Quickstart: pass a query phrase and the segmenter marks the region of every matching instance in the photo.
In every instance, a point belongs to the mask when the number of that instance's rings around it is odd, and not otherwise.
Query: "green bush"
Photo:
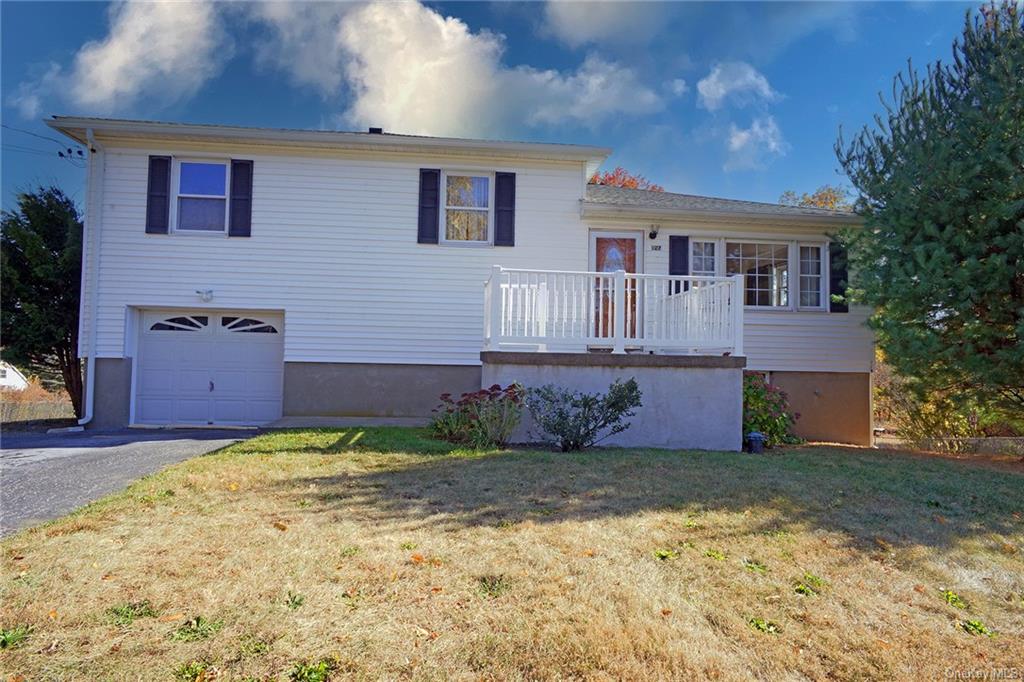
[[[635,415],[635,409],[641,406],[641,393],[635,380],[632,378],[625,382],[618,380],[611,384],[606,394],[586,394],[550,385],[529,389],[526,398],[526,403],[536,424],[550,441],[558,445],[563,452],[580,450],[628,429],[630,424],[624,420]]]
[[[781,444],[801,442],[791,431],[800,414],[789,412],[788,397],[785,392],[767,383],[763,375],[756,373],[744,374],[743,387],[743,437],[752,432],[761,432],[765,438],[765,445],[769,447]]]
[[[448,392],[440,396],[441,404],[434,410],[435,416],[430,424],[435,437],[451,442],[468,444],[480,448],[505,445],[521,419],[524,390],[519,384],[514,383],[504,388],[497,384],[473,393],[463,393],[457,401]]]

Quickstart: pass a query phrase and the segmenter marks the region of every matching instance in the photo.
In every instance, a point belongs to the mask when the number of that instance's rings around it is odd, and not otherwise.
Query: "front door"
[[[640,272],[643,234],[638,232],[603,232],[593,231],[591,235],[591,261],[592,271],[612,273],[622,270],[628,273],[636,273]],[[610,277],[603,276],[595,278],[594,325],[595,336],[605,338],[613,336],[614,310],[614,280]],[[629,279],[625,293],[626,309],[626,327],[628,337],[635,338],[637,322],[637,292],[635,279]]]

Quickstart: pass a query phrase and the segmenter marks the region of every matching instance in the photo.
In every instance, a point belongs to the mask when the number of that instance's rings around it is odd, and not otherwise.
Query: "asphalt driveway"
[[[133,430],[60,434],[21,432],[6,432],[0,435],[0,536],[7,535],[22,527],[61,516],[105,495],[122,489],[134,480],[174,463],[209,452],[254,435],[254,431],[204,430],[153,431]]]

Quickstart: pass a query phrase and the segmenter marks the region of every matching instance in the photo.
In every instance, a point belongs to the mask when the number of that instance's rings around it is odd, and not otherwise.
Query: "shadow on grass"
[[[855,543],[877,547],[877,537],[891,544],[947,547],[967,537],[994,534],[1010,537],[1024,532],[1024,476],[945,460],[930,460],[868,451],[826,447],[800,448],[765,456],[728,453],[614,449],[568,454],[531,450],[509,450],[484,453],[468,451],[429,438],[424,430],[401,429],[355,430],[320,435],[303,445],[303,452],[411,453],[384,466],[326,476],[291,479],[279,484],[284,491],[314,502],[307,513],[357,513],[364,517],[436,526],[506,525],[529,519],[536,523],[591,520],[670,509],[687,512],[722,511],[752,514],[748,532],[767,532],[778,528],[806,526],[849,533]]]

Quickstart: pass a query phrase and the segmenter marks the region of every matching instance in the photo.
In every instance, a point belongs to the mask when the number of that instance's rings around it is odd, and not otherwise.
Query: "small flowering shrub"
[[[789,412],[788,397],[785,392],[767,383],[762,374],[750,373],[744,375],[743,392],[743,436],[755,431],[762,433],[765,438],[765,445],[770,447],[782,444],[799,442],[801,440],[793,434],[792,429],[800,414]]]
[[[450,442],[467,444],[479,448],[505,445],[520,422],[525,391],[521,385],[514,383],[504,388],[497,384],[485,389],[470,393],[464,393],[456,400],[449,392],[440,396],[441,404],[435,409],[431,427],[435,436]]]
[[[610,385],[607,394],[585,394],[550,385],[530,389],[527,396],[527,405],[535,422],[549,440],[554,443],[564,452],[580,450],[608,437],[625,431],[630,425],[627,419],[635,415],[635,409],[641,406],[641,392],[634,378],[624,382],[617,380]]]

